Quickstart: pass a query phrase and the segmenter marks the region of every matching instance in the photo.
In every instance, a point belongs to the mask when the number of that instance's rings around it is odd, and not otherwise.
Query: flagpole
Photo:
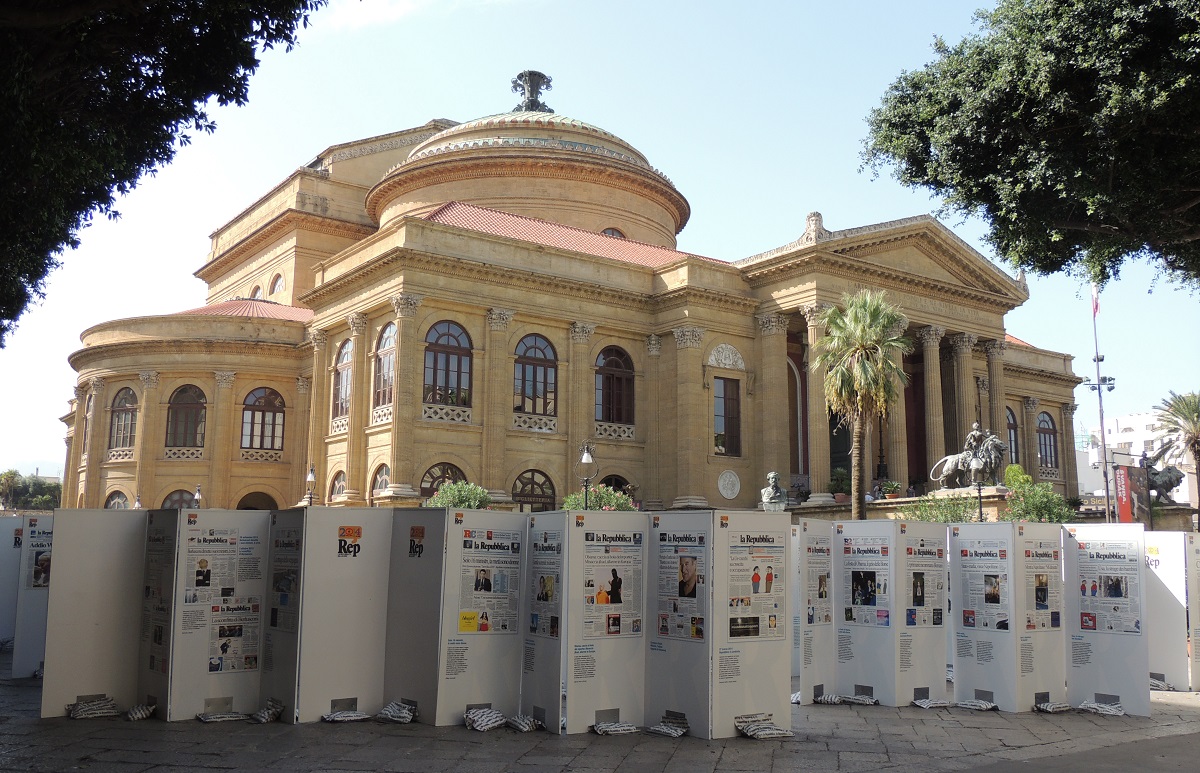
[[[1100,366],[1105,358],[1099,353],[1097,325],[1099,288],[1093,282],[1092,289],[1093,331],[1094,341],[1094,361],[1096,369],[1096,382],[1095,387],[1098,397],[1099,415],[1102,455],[1102,469],[1105,497],[1105,523],[1111,522],[1111,504],[1109,464],[1103,403],[1104,382],[1101,377],[1101,370]]]

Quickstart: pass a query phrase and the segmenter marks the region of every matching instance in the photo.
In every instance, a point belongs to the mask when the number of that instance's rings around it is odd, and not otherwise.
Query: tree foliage
[[[1164,446],[1156,456],[1160,457],[1172,448],[1178,448],[1189,454],[1196,470],[1200,473],[1200,393],[1194,392],[1180,395],[1171,390],[1168,397],[1155,407],[1157,414],[1157,421],[1164,434]]]
[[[589,486],[586,509],[594,510],[633,511],[637,509],[632,499],[629,495],[602,484]],[[585,510],[583,490],[567,494],[564,498],[563,509],[570,510]]]
[[[942,197],[948,209],[988,220],[992,245],[1012,264],[1041,274],[1064,271],[1102,282],[1117,276],[1125,259],[1148,259],[1170,278],[1200,286],[1200,38],[1200,3],[1196,0],[1001,0],[994,11],[977,16],[980,32],[951,47],[939,38],[935,43],[936,60],[922,69],[900,75],[868,118],[869,133],[863,155],[865,167],[892,166],[897,180],[910,187],[926,187]]]
[[[862,455],[868,421],[886,416],[890,405],[898,399],[907,380],[900,363],[901,355],[912,351],[912,343],[902,335],[908,321],[897,307],[887,302],[885,293],[865,289],[855,294],[844,294],[841,300],[843,308],[832,305],[819,314],[819,323],[826,333],[817,343],[817,353],[812,366],[814,370],[824,369],[823,391],[828,408],[851,427],[851,488],[852,518],[865,518],[865,497]]]
[[[1076,512],[1067,503],[1063,496],[1054,491],[1051,483],[1030,483],[1019,484],[1009,492],[1005,511],[1000,516],[1001,520],[1014,521],[1044,522],[1065,523],[1075,518]]]
[[[427,505],[433,507],[444,507],[468,509],[485,509],[490,505],[491,500],[487,490],[482,486],[465,481],[444,482],[427,501]]]
[[[44,280],[65,248],[78,246],[78,232],[97,214],[115,218],[115,196],[130,191],[142,176],[171,161],[178,144],[188,143],[188,131],[212,131],[215,127],[205,109],[210,99],[221,105],[246,103],[249,77],[258,66],[258,47],[293,46],[296,32],[326,0],[14,0],[0,6],[0,146],[6,149],[0,162],[0,232],[6,236],[0,257],[0,347],[29,302],[44,295]]]
[[[46,481],[37,475],[23,476],[16,470],[8,470],[0,473],[0,509],[17,510],[51,510],[59,506],[61,498],[61,484]]]
[[[976,511],[976,500],[968,494],[960,495],[941,495],[929,494],[918,498],[909,504],[900,507],[901,517],[907,520],[946,523],[962,523],[974,520]]]

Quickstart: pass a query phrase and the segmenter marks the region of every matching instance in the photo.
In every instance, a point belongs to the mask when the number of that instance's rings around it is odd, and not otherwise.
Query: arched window
[[[521,505],[522,512],[539,512],[550,511],[554,509],[556,500],[555,488],[550,478],[542,471],[531,469],[522,473],[516,478],[512,491],[513,499]]]
[[[165,498],[162,504],[162,509],[184,509],[193,507],[194,503],[194,493],[191,491],[180,489],[172,492]]]
[[[603,235],[621,238],[625,238],[625,234],[620,230],[614,227],[609,227],[602,230],[601,232]]]
[[[1041,412],[1037,418],[1037,429],[1039,460],[1041,466],[1055,469],[1059,468],[1057,434],[1055,423],[1049,413]]]
[[[83,433],[83,445],[82,454],[87,456],[88,450],[88,445],[90,437],[91,417],[93,406],[93,401],[94,395],[89,392],[85,405]]]
[[[547,416],[556,416],[556,380],[557,374],[556,353],[551,343],[541,335],[531,334],[522,339],[516,349],[514,384],[514,413]]]
[[[206,395],[197,386],[188,384],[176,389],[169,401],[167,416],[166,448],[203,448],[204,442],[206,411]]]
[[[600,480],[600,484],[608,487],[618,492],[624,493],[628,483],[626,479],[619,475],[614,475],[607,476]]]
[[[133,448],[136,434],[137,404],[137,398],[132,389],[126,387],[119,390],[113,401],[110,424],[109,449],[128,448]]]
[[[250,392],[245,399],[243,410],[241,448],[282,451],[284,439],[285,406],[283,398],[273,389],[261,387]]]
[[[277,274],[271,281],[270,286],[269,295],[275,295],[284,291],[284,281],[282,275]]]
[[[425,339],[427,345],[425,350],[423,402],[428,404],[471,407],[471,380],[472,358],[470,337],[462,327],[452,321],[441,321],[431,327]]]
[[[381,331],[377,341],[375,362],[373,407],[392,405],[394,398],[394,371],[396,351],[396,327],[394,323],[388,323]]]
[[[604,348],[596,360],[595,385],[595,419],[602,422],[631,425],[634,423],[634,375],[632,361],[628,354],[619,347],[612,346]]]
[[[263,295],[261,287],[256,285],[253,288],[249,296],[251,300],[261,300],[263,297]]]
[[[330,489],[330,498],[344,495],[346,490],[346,474],[342,471],[337,472],[333,478]]]
[[[130,505],[127,496],[120,491],[113,491],[107,498],[104,504],[104,509],[129,509]]]
[[[347,339],[338,350],[333,381],[331,414],[333,419],[337,419],[348,416],[350,406],[353,350],[353,339]]]
[[[373,497],[378,497],[386,494],[390,484],[390,469],[389,465],[384,464],[377,469],[372,479],[371,488],[371,493]]]
[[[438,463],[429,468],[422,477],[420,489],[421,495],[426,498],[432,497],[443,483],[466,481],[466,476],[459,468],[450,463]]]
[[[1009,455],[1011,464],[1020,464],[1019,439],[1018,427],[1015,414],[1012,409],[1006,407],[1007,426],[1008,432]]]

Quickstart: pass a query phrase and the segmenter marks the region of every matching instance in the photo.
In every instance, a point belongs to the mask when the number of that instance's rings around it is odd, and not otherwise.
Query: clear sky
[[[67,360],[84,328],[111,319],[169,313],[204,305],[204,285],[192,275],[206,260],[210,234],[330,145],[425,124],[434,117],[461,121],[513,109],[518,101],[509,82],[521,69],[538,69],[554,78],[544,100],[557,112],[597,125],[631,142],[689,198],[693,217],[679,238],[679,249],[733,261],[794,241],[803,231],[807,212],[820,211],[831,231],[932,212],[939,202],[859,170],[865,116],[900,72],[931,61],[934,34],[955,42],[973,30],[973,10],[986,4],[963,0],[835,3],[608,0],[570,3],[541,0],[338,0],[315,15],[295,50],[266,52],[243,108],[215,109],[216,134],[195,136],[171,164],[119,202],[120,220],[101,220],[82,231],[82,246],[62,256],[64,266],[52,275],[45,302],[25,315],[0,358],[0,468],[60,475],[65,454],[63,417],[76,382]],[[1108,417],[1149,409],[1168,393],[1200,390],[1200,364],[1194,334],[1200,327],[1200,298],[1161,282],[1144,266],[1131,266],[1102,295],[1098,327],[1105,374],[1117,377],[1117,389],[1104,398]],[[1076,279],[1030,277],[1031,300],[1006,318],[1009,333],[1042,348],[1072,354],[1076,374],[1095,377],[1090,291]],[[1077,392],[1077,433],[1097,424],[1096,395],[1082,386]],[[981,223],[950,218],[945,223],[990,258]]]

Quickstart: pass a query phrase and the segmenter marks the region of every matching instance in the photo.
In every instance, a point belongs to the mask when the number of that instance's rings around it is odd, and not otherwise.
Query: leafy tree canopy
[[[0,508],[12,510],[50,510],[59,506],[61,495],[61,484],[47,481],[36,475],[23,476],[16,470],[8,470],[0,473]]]
[[[629,495],[602,484],[589,486],[587,498],[587,510],[633,511],[637,509],[632,499]],[[564,498],[563,509],[570,510],[584,510],[584,495],[582,491],[568,493]]]
[[[977,16],[980,32],[951,47],[939,38],[935,43],[936,60],[922,69],[901,74],[869,117],[863,165],[876,171],[886,164],[906,186],[928,188],[943,198],[947,210],[984,217],[990,224],[989,240],[1011,264],[1044,274],[1064,271],[1102,283],[1117,276],[1124,260],[1147,259],[1170,279],[1200,287],[1200,34],[1200,0],[1001,0],[994,11]]]
[[[7,150],[0,159],[0,232],[6,237],[0,252],[0,347],[29,302],[43,295],[45,278],[58,264],[62,250],[78,246],[78,233],[96,213],[115,218],[114,197],[132,189],[141,177],[171,160],[178,144],[188,143],[188,131],[214,131],[205,107],[210,99],[221,105],[246,103],[249,78],[259,64],[257,49],[294,45],[296,32],[325,0],[12,0],[0,7],[0,146]]]
[[[486,509],[491,503],[490,495],[482,486],[464,481],[444,482],[438,489],[433,496],[428,499],[427,505],[433,507],[444,507],[470,509]]]

